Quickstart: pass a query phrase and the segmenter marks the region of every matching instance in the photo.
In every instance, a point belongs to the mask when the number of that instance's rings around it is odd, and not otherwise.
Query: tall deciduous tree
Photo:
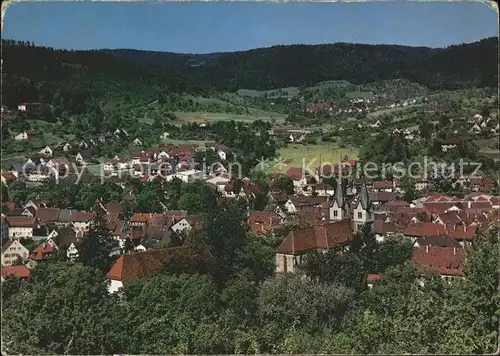
[[[100,270],[105,273],[109,270],[113,262],[112,254],[118,250],[118,243],[111,236],[107,226],[107,222],[104,214],[101,209],[95,209],[95,214],[93,220],[91,221],[89,231],[85,233],[79,248],[79,260],[86,265],[91,266]]]

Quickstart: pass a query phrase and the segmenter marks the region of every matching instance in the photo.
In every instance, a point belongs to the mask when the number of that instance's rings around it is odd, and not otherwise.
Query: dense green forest
[[[455,45],[441,49],[392,45],[373,45],[338,43],[334,44],[278,46],[239,52],[196,55],[127,50],[109,50],[105,52],[146,67],[166,68],[186,78],[192,83],[231,91],[241,88],[246,88],[263,90],[294,86],[310,86],[322,81],[331,80],[345,80],[357,84],[397,78],[407,79],[434,89],[452,89],[467,86],[497,86],[497,58],[498,38],[489,38],[470,44]]]
[[[111,101],[127,102],[131,106],[143,104],[149,100],[160,100],[172,93],[189,93],[213,96],[215,91],[235,91],[241,88],[265,90],[292,86],[307,87],[323,81],[334,80],[345,80],[355,84],[360,84],[393,79],[405,79],[425,86],[432,90],[462,88],[468,86],[497,86],[497,38],[490,38],[471,44],[457,45],[442,49],[388,45],[339,44],[278,46],[241,52],[195,55],[129,50],[71,51],[36,46],[32,43],[2,39],[3,76],[3,104],[13,106],[23,101],[57,102],[62,97],[64,109],[78,114],[86,110],[87,104],[96,101],[102,104]]]

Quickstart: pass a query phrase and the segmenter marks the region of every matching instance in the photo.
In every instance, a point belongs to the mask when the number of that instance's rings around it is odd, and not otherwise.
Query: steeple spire
[[[363,209],[369,212],[371,208],[371,204],[367,187],[366,186],[366,181],[364,175],[361,179],[361,185],[359,195],[358,197],[360,202]]]
[[[334,199],[333,201],[335,202],[336,200],[338,207],[343,208],[345,204],[345,199],[341,176],[340,178],[336,179],[336,183]]]

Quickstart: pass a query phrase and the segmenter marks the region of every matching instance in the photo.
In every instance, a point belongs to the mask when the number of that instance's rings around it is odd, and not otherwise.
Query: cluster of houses
[[[383,102],[387,100],[383,98],[353,98],[349,99],[348,103],[342,104],[334,100],[330,100],[313,103],[306,103],[306,113],[313,114],[324,112],[328,112],[332,114],[337,114],[348,113],[352,114],[363,113],[367,113],[391,108],[408,107],[417,103],[417,99],[399,100],[395,102],[384,104]]]
[[[484,117],[479,114],[475,114],[471,119],[471,123],[472,125],[469,130],[469,133],[474,134],[479,134],[483,133],[487,134],[498,135],[500,132],[500,123],[498,120],[494,120],[490,117]]]
[[[303,143],[307,137],[311,132],[307,130],[297,128],[287,127],[276,127],[269,130],[269,135],[272,136],[286,138],[288,142],[293,143]]]
[[[390,235],[403,239],[410,239],[414,244],[412,259],[418,265],[434,271],[447,279],[465,277],[462,267],[464,248],[472,242],[478,231],[484,231],[493,223],[498,222],[500,201],[499,197],[476,192],[461,196],[431,195],[409,203],[398,199],[398,181],[370,181],[365,179],[349,182],[338,179],[332,187],[323,177],[327,169],[320,166],[317,178],[301,176],[293,169],[288,172],[294,183],[294,193],[283,191],[268,192],[268,205],[261,211],[248,211],[247,224],[255,239],[288,225],[290,230],[276,250],[276,273],[294,273],[306,254],[312,251],[327,251],[333,249],[348,251],[357,233],[366,225],[370,226],[378,241],[382,242]],[[50,206],[46,198],[40,197],[18,208],[12,203],[2,203],[2,276],[11,275],[25,278],[29,276],[29,270],[62,249],[68,259],[78,258],[78,246],[98,210],[105,216],[111,236],[119,242],[120,249],[114,252],[119,256],[108,274],[110,281],[109,290],[112,294],[128,283],[149,276],[175,256],[181,256],[192,234],[204,230],[204,217],[200,215],[190,216],[185,210],[169,211],[166,207],[162,213],[133,213],[128,216],[123,212],[135,202],[134,192],[127,192],[120,203],[105,203],[98,199],[91,212],[77,211]],[[250,200],[260,194],[260,188],[247,179],[238,184],[228,173],[214,173],[204,182],[220,194],[222,202],[240,197]],[[368,275],[367,281],[370,286],[381,277],[376,275]],[[23,245],[24,241],[33,241],[32,250]],[[127,241],[131,241],[133,248],[126,252]],[[211,256],[205,245],[201,253]],[[166,247],[176,240],[176,247]]]
[[[185,182],[189,182],[206,178],[202,170],[194,169],[194,159],[198,148],[192,145],[166,145],[139,151],[137,155],[131,157],[115,156],[104,160],[101,164],[101,170],[106,178],[115,179],[117,183],[124,181],[130,176],[141,178],[143,182],[154,179],[159,175],[169,181],[177,177]],[[85,166],[100,162],[92,159],[90,154],[85,150],[77,151],[67,143],[60,147],[54,148],[47,146],[40,150],[39,155],[31,157],[26,161],[11,165],[7,171],[1,172],[2,182],[7,184],[18,179],[34,182],[41,182],[57,176],[66,177],[72,174],[78,174]],[[227,146],[213,142],[207,142],[203,150],[211,150],[217,153],[221,163],[226,162],[230,153]],[[61,148],[63,155],[54,157],[54,153]],[[218,168],[224,171],[222,163]],[[69,155],[75,151],[77,155]],[[91,174],[85,170],[85,174]]]

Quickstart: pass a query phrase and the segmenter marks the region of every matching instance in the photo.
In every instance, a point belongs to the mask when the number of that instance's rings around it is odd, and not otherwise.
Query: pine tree
[[[118,244],[111,236],[108,229],[106,219],[104,213],[98,209],[94,209],[95,213],[94,218],[91,222],[89,230],[84,236],[79,251],[79,260],[86,265],[92,266],[106,273],[112,265],[113,259],[110,255],[115,251],[118,246]]]
[[[134,251],[134,247],[135,247],[133,242],[130,238],[126,237],[128,238],[125,241],[124,247],[123,249],[124,253],[129,253]]]

